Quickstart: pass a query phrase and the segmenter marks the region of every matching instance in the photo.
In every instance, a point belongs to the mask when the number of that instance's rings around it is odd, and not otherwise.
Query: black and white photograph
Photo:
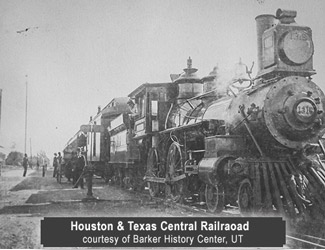
[[[0,249],[86,248],[139,249],[213,249],[232,248],[325,249],[325,1],[321,0],[19,0],[0,0]]]

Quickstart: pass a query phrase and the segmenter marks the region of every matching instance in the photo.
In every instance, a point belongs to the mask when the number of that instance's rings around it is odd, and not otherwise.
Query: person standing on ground
[[[60,152],[58,152],[58,157],[57,158],[59,166],[60,165],[62,164],[62,157]]]
[[[78,160],[77,156],[77,152],[75,151],[72,152],[72,157],[70,162],[71,164],[72,181],[72,186],[74,187],[79,177],[77,171],[77,160]]]
[[[62,176],[62,168],[61,170],[62,166],[62,157],[60,152],[58,152],[57,162],[58,162],[57,174],[61,174]]]
[[[54,153],[53,164],[54,169],[53,172],[53,177],[56,177],[58,164],[57,155],[58,154]]]
[[[29,162],[28,163],[28,158],[27,154],[25,154],[23,160],[23,165],[24,169],[23,176],[24,178],[26,176],[28,164]]]
[[[78,154],[76,164],[75,174],[77,178],[77,182],[74,184],[74,188],[78,188],[79,184],[82,190],[84,188],[83,171],[85,167],[86,163],[84,155],[82,155],[81,150],[82,149],[78,148],[77,153]]]
[[[42,167],[42,177],[45,177],[45,174],[47,169],[47,165],[45,162]]]

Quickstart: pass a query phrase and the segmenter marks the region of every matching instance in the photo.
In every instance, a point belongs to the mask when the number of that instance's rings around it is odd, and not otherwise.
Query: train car
[[[86,141],[87,139],[85,134],[80,130],[74,135],[74,136],[69,139],[65,146],[63,150],[63,163],[61,166],[60,172],[61,174],[57,176],[58,182],[61,182],[61,177],[64,176],[69,179],[72,179],[72,167],[71,162],[74,151],[76,154],[78,148],[85,150],[86,146]]]
[[[71,159],[72,152],[74,151],[76,152],[78,147],[79,148],[85,149],[86,145],[86,136],[83,132],[79,130],[74,136],[69,139],[64,148],[63,153],[63,159]]]
[[[112,121],[111,126],[109,130],[111,141],[110,159],[109,164],[114,171],[114,176],[113,181],[127,188],[140,189],[144,188],[143,178],[146,170],[146,162],[148,151],[152,146],[152,142],[156,133],[163,128],[170,103],[168,100],[174,98],[170,95],[173,95],[172,87],[170,83],[145,83],[129,94],[129,111],[122,114]]]
[[[125,97],[119,97],[113,99],[102,109],[99,107],[96,115],[90,117],[88,124],[81,126],[81,128],[85,134],[87,139],[85,149],[86,154],[86,158],[89,164],[93,166],[95,170],[95,174],[100,176],[107,180],[109,179],[110,175],[107,163],[110,161],[110,139],[109,130],[108,130],[111,125],[111,121],[113,120],[122,113],[127,112],[129,109],[127,102],[129,98]]]

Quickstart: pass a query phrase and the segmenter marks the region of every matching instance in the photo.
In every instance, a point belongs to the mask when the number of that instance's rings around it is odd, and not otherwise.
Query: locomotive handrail
[[[187,99],[186,98],[186,102],[190,105],[191,109],[194,109],[195,108],[191,102]]]
[[[249,117],[250,117],[252,113],[247,115],[246,114],[245,118],[244,117],[241,121],[240,120],[236,126],[234,126],[233,130],[236,130],[241,124],[245,122],[245,120],[247,121]]]
[[[251,74],[252,74],[252,70],[254,66],[254,62],[253,60],[251,68],[248,70],[247,64],[246,66],[245,64],[246,68],[246,72],[251,80],[253,81],[256,79],[252,79]]]
[[[280,81],[278,80],[282,77],[281,76],[277,76],[273,78],[266,80],[268,81],[264,83],[264,82],[261,84],[256,85],[256,87],[255,88],[251,88],[249,92],[248,91],[248,95],[250,95],[260,89],[268,86],[278,81]],[[259,78],[257,77],[255,78],[253,79],[255,80]]]
[[[172,127],[158,132],[161,134],[163,134],[170,133],[172,130],[172,132],[178,130],[186,128],[197,127],[201,125],[203,125],[201,124],[207,122],[207,120],[202,120],[196,123],[190,124],[186,124],[175,127]]]
[[[207,150],[188,150],[187,153],[197,153],[204,152]]]
[[[166,117],[168,118],[174,105],[172,104],[174,103],[171,103],[170,108],[168,112]],[[168,119],[165,119],[165,129],[167,129],[167,124],[168,126],[167,122],[168,124]]]

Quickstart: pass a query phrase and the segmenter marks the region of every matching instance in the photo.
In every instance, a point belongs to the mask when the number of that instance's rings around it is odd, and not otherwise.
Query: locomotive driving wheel
[[[206,204],[209,211],[209,212],[216,213],[220,213],[222,210],[224,206],[224,189],[222,185],[221,184],[219,185],[215,184],[215,185],[208,184],[206,185],[205,194]]]
[[[253,192],[251,184],[249,180],[248,179],[244,179],[241,183],[239,187],[238,196],[238,204],[240,212],[245,215],[250,213],[253,212]]]
[[[176,178],[181,176],[184,172],[183,165],[183,157],[181,149],[179,144],[175,142],[174,141],[169,148],[167,156],[167,167],[166,178],[170,183],[166,183],[166,196],[170,198],[171,198],[171,200],[175,202],[179,202],[183,200],[183,197],[186,190],[186,181],[182,178],[181,178],[177,180]]]
[[[146,175],[150,177],[158,177],[159,172],[159,168],[158,164],[159,160],[158,157],[158,153],[156,149],[155,148],[151,148],[148,155],[147,162],[147,171]],[[151,197],[156,197],[158,196],[160,191],[159,188],[159,183],[151,181],[152,182],[148,182],[149,193]]]

